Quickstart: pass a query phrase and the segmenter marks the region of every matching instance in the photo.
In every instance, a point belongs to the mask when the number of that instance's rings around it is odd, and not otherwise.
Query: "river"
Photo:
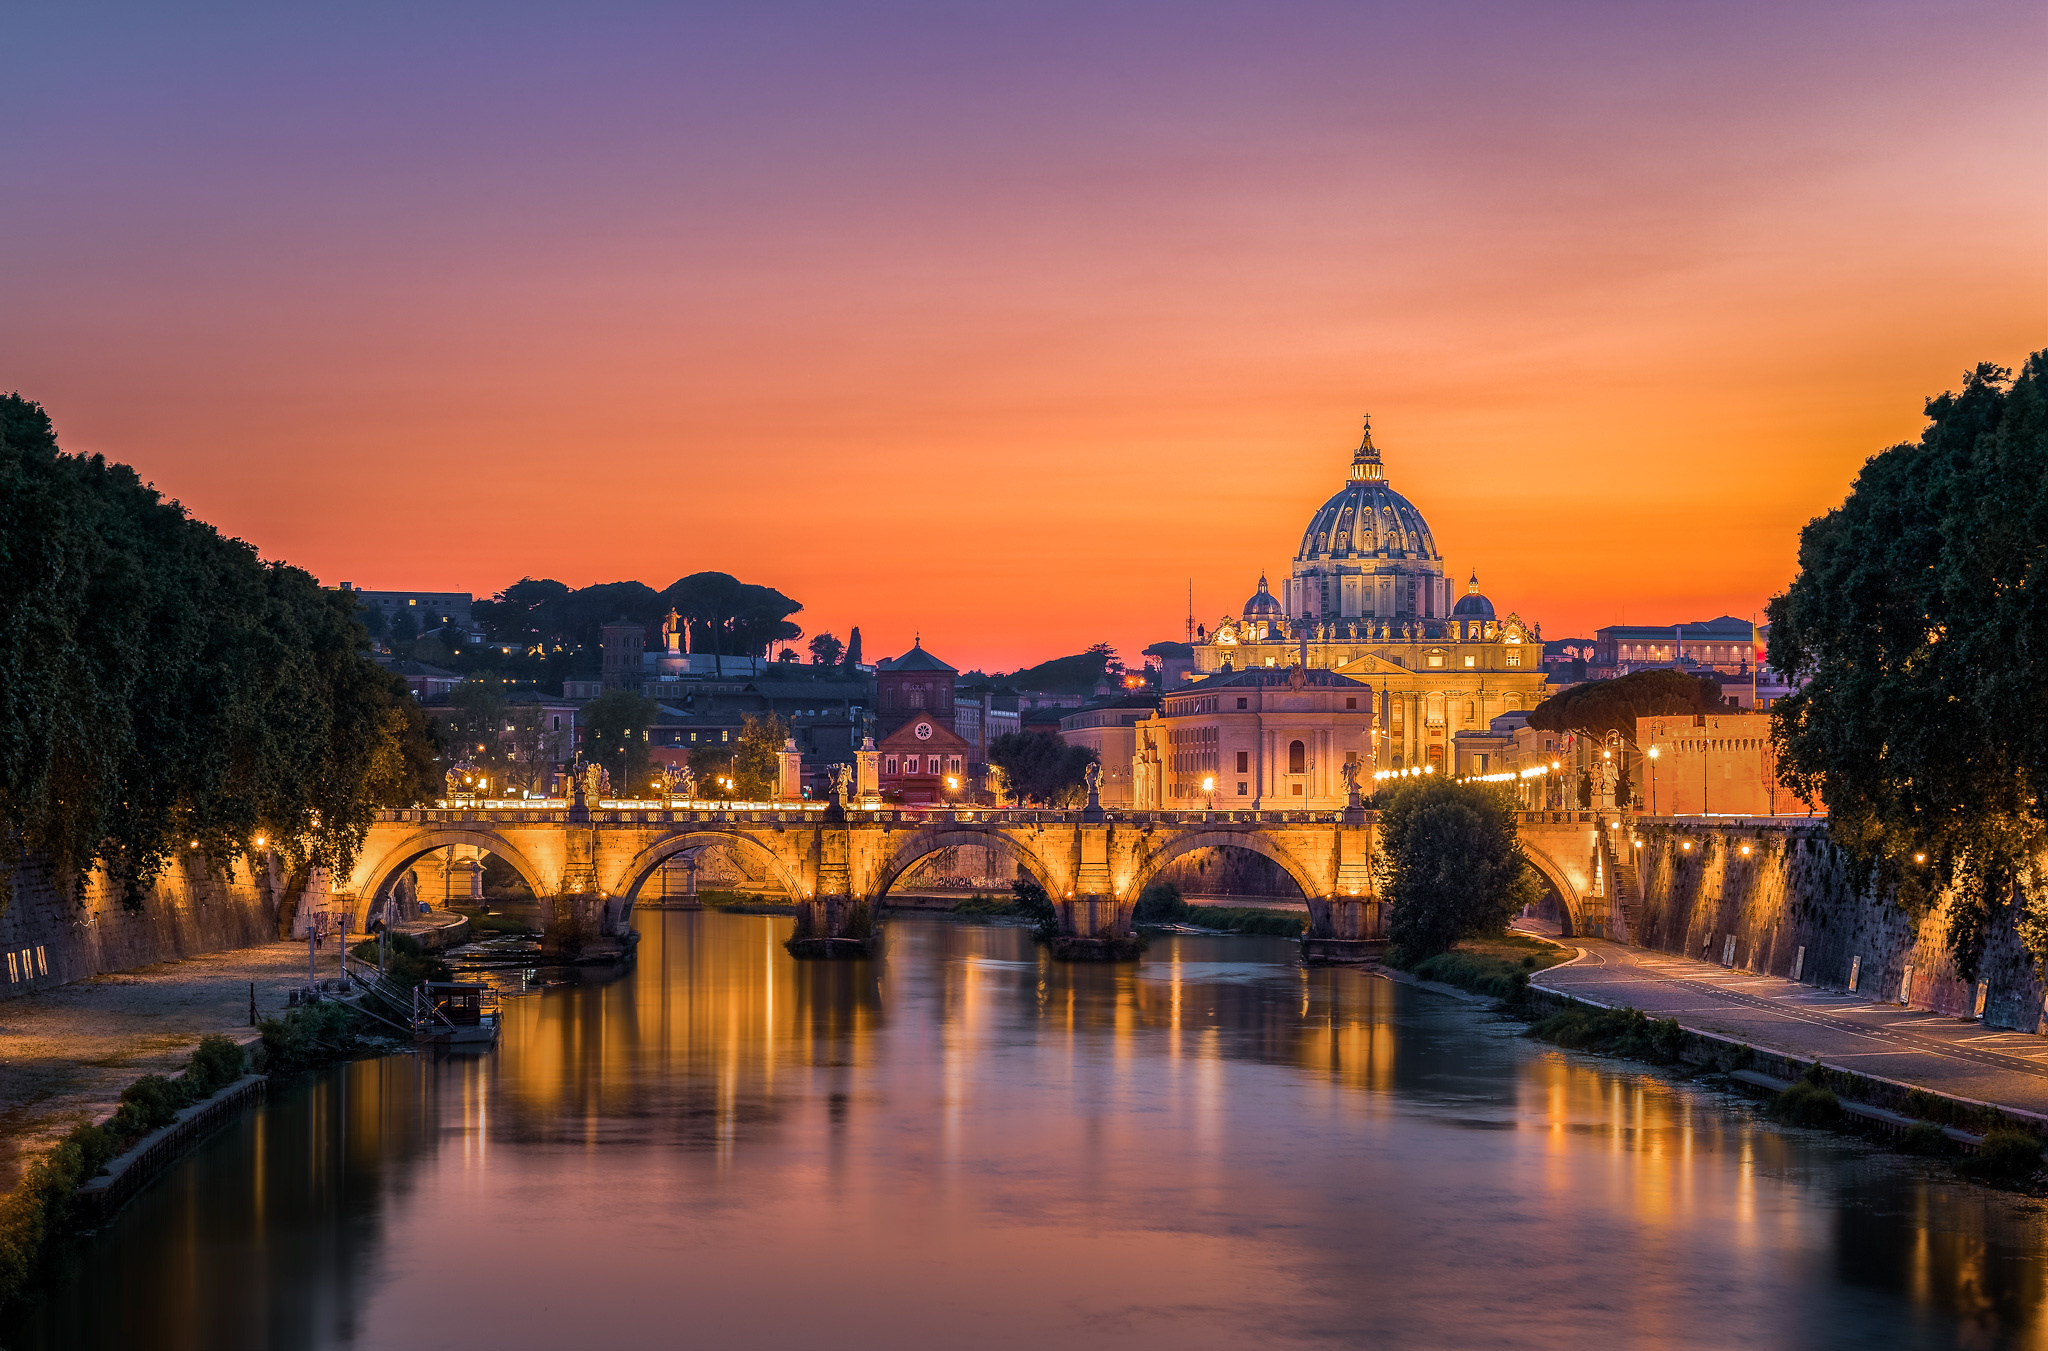
[[[400,1056],[353,1065],[286,1092],[210,1140],[134,1201],[109,1229],[70,1246],[52,1288],[11,1315],[0,1342],[11,1350],[94,1347],[1116,1347],[1982,1347],[2047,1344],[2041,1209],[1850,1141],[1774,1128],[1720,1093],[1534,1045],[1483,1009],[1349,970],[1302,970],[1277,938],[1161,938],[1138,966],[1068,967],[1043,959],[1022,929],[892,920],[883,961],[797,965],[781,950],[786,918],[646,912],[637,970],[612,984],[557,988],[509,1001],[502,1048],[475,1060]]]

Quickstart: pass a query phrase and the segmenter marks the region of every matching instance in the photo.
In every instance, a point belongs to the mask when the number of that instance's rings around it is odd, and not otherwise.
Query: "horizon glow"
[[[0,384],[46,405],[66,450],[126,461],[197,515],[332,584],[492,593],[528,574],[581,584],[722,570],[801,599],[806,632],[861,630],[869,660],[924,642],[958,669],[1008,670],[1110,640],[1131,663],[1146,643],[1182,637],[1189,580],[1201,623],[1241,608],[1261,572],[1283,576],[1313,509],[1339,488],[1366,411],[1393,486],[1423,511],[1451,572],[1559,639],[1615,622],[1665,624],[1755,613],[1793,577],[1799,527],[1841,501],[1864,458],[1919,433],[1921,404],[1983,359],[2013,365],[2047,342],[2048,94],[2038,68],[2048,17],[2037,5],[1461,7],[1133,5],[945,8],[587,8],[568,16],[467,6],[316,13],[64,9],[7,20],[21,62],[1,94],[10,321],[0,330]]]

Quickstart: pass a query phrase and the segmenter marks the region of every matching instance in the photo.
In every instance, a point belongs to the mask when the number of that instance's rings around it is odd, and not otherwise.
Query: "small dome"
[[[1466,595],[1460,598],[1453,608],[1452,618],[1490,620],[1495,619],[1495,610],[1489,599],[1480,593],[1476,571],[1471,575]]]
[[[1241,617],[1248,622],[1277,619],[1283,616],[1283,610],[1278,600],[1270,594],[1266,577],[1262,574],[1255,594],[1246,602]]]

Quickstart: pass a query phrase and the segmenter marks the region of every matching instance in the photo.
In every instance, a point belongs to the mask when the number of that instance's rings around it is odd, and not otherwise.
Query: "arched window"
[[[1295,740],[1290,743],[1288,754],[1288,773],[1297,774],[1305,773],[1305,746],[1303,741]]]

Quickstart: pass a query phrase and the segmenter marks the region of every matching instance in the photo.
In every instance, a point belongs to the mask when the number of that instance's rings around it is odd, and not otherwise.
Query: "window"
[[[698,736],[697,732],[693,731],[689,733],[689,739],[692,744],[697,743]]]
[[[729,741],[729,730],[721,730],[720,735],[720,741],[723,743]]]
[[[885,772],[891,775],[896,775],[899,771],[899,762],[898,757],[892,756],[886,758],[885,765]]]
[[[1306,772],[1305,761],[1305,744],[1300,740],[1294,740],[1290,742],[1288,753],[1288,773],[1293,774],[1301,774]]]
[[[1291,794],[1294,796],[1302,796],[1304,792],[1303,784],[1291,784]]]
[[[922,687],[915,687],[910,692],[909,704],[912,709],[923,709],[925,705],[925,695]]]
[[[1242,796],[1248,795],[1248,783],[1241,781],[1236,784],[1236,791],[1237,795]]]
[[[552,722],[552,730],[560,730],[561,721],[559,715],[553,717]]]
[[[1520,650],[1512,649],[1505,654],[1505,665],[1509,667],[1520,667]]]
[[[961,771],[961,758],[957,756],[948,757],[947,768],[948,773],[958,775]]]
[[[1347,710],[1355,710],[1357,707],[1357,698],[1355,696],[1346,698],[1345,706]]]
[[[1431,652],[1427,658],[1427,665],[1431,667],[1443,667],[1443,654],[1440,652]]]
[[[1467,668],[1472,668],[1476,666],[1476,655],[1466,655],[1464,658],[1464,666]]]
[[[1236,773],[1248,773],[1249,752],[1239,750],[1236,754]]]

